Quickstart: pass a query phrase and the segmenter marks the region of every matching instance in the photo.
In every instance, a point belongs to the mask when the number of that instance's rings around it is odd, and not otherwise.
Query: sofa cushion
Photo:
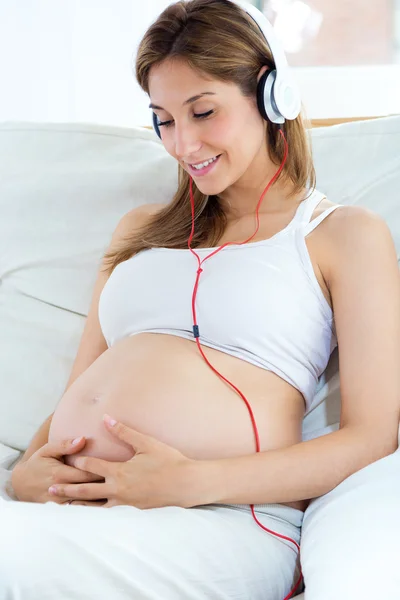
[[[177,187],[177,166],[153,131],[142,128],[127,129],[100,125],[22,123],[0,123],[0,310],[0,443],[23,451],[43,421],[55,408],[64,391],[83,329],[100,260],[119,218],[133,207],[146,203],[170,201]],[[397,191],[400,186],[400,158],[397,149],[400,145],[400,116],[312,130],[318,188],[333,202],[367,206],[384,217],[392,230],[398,253],[400,249],[400,211],[397,206]],[[336,352],[317,388],[319,406],[308,415],[304,423],[304,439],[328,432],[338,426],[340,410],[340,394]]]

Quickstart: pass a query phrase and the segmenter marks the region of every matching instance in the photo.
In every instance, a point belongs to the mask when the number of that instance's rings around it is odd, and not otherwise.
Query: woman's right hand
[[[104,482],[104,478],[65,464],[62,457],[83,450],[87,440],[83,437],[76,445],[72,445],[72,440],[63,441],[58,443],[47,443],[26,460],[17,463],[12,472],[11,483],[16,498],[20,501],[42,503],[50,501],[62,504],[68,503],[69,498],[60,498],[51,494],[47,491],[51,485],[59,483],[71,483]],[[100,506],[106,503],[106,498],[104,501],[84,502],[85,505]]]

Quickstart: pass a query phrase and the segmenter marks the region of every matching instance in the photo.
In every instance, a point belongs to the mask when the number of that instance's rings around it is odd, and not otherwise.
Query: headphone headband
[[[267,42],[273,55],[277,70],[288,68],[288,64],[287,59],[282,47],[277,38],[273,27],[263,13],[253,5],[247,2],[240,0],[230,0],[241,8],[254,20]]]

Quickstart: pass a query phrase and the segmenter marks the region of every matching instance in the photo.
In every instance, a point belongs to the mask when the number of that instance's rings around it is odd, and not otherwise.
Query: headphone
[[[257,103],[259,111],[263,118],[277,124],[283,124],[286,120],[293,120],[300,114],[301,106],[301,100],[300,95],[289,68],[285,54],[275,34],[273,27],[262,12],[253,5],[239,0],[232,0],[232,2],[240,7],[254,20],[267,42],[272,53],[276,68],[272,70],[266,70],[261,77],[257,86]],[[161,134],[158,125],[158,116],[153,112],[153,128],[161,140]]]

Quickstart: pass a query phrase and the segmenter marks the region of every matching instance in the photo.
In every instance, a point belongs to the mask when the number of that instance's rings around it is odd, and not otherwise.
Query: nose
[[[202,143],[199,137],[198,127],[194,124],[188,122],[181,124],[175,124],[174,130],[175,136],[175,152],[177,157],[181,160],[187,160],[192,155],[196,155],[201,147]]]

